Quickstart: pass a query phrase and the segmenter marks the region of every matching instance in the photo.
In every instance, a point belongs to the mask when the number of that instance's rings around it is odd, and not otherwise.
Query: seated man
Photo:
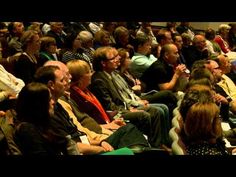
[[[160,58],[151,65],[143,74],[141,78],[141,79],[146,85],[146,87],[147,91],[152,90],[165,90],[180,91],[184,90],[186,84],[188,80],[188,74],[190,73],[186,73],[184,72],[188,71],[185,65],[183,64],[178,64],[178,58],[179,56],[177,47],[173,44],[167,44],[162,47],[161,51]]]
[[[119,57],[118,52],[115,48],[109,47],[103,47],[96,50],[94,56],[93,65],[95,72],[92,77],[92,79],[90,87],[90,91],[94,94],[101,104],[105,110],[119,110],[125,120],[129,120],[129,121],[137,126],[139,130],[146,134],[151,145],[155,147],[160,147],[162,143],[168,145],[169,141],[168,128],[166,127],[162,128],[161,124],[162,125],[166,123],[160,117],[161,113],[156,107],[150,106],[141,99],[138,104],[135,103],[130,99],[127,98],[131,95],[127,95],[126,91],[117,86],[117,83],[115,71],[118,67]],[[140,106],[139,103],[143,105],[144,106]]]

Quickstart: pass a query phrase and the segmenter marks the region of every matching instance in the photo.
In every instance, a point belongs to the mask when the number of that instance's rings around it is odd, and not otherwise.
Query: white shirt
[[[21,90],[25,85],[24,81],[18,78],[17,78],[13,75],[7,71],[5,69],[1,64],[0,66],[0,88],[1,94],[0,98],[1,102],[4,98],[2,98],[2,94],[3,94],[5,93],[3,92],[8,92],[14,95],[18,96],[18,95]]]

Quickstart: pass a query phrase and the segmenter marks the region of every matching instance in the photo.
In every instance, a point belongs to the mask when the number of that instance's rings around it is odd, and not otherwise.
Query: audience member
[[[140,79],[142,75],[146,70],[148,68],[152,65],[152,63],[156,61],[158,59],[152,55],[151,52],[151,43],[150,39],[147,35],[143,34],[139,34],[141,35],[137,35],[134,41],[134,51],[135,51],[134,55],[131,60],[130,69],[131,73],[135,75],[138,79]]]
[[[22,89],[20,93],[18,98],[16,110],[17,114],[17,119],[19,122],[16,127],[15,140],[21,151],[23,155],[67,155],[67,143],[66,138],[61,136],[54,132],[50,125],[51,116],[54,114],[54,105],[55,103],[51,96],[50,92],[46,85],[39,83],[30,83]]]
[[[22,44],[20,40],[20,39],[24,32],[24,24],[21,22],[10,22],[12,23],[8,24],[8,30],[10,34],[10,38],[8,44],[9,55],[13,55],[19,52],[20,52],[24,51],[22,49]]]
[[[191,68],[193,63],[198,60],[205,59],[206,59],[210,56],[209,52],[206,47],[206,40],[204,36],[199,34],[197,35],[195,35],[193,39],[192,45],[186,48],[183,48],[182,53],[185,59],[186,59],[187,67],[190,68]]]
[[[21,40],[23,53],[21,54],[15,62],[14,65],[14,72],[15,76],[23,80],[25,83],[26,84],[27,84],[34,80],[33,79],[34,74],[38,67],[38,58],[40,47],[40,38],[37,32],[35,31],[29,30],[25,32],[24,33],[20,40]]]
[[[186,150],[189,155],[225,155],[229,154],[226,149],[224,141],[222,140],[223,134],[222,135],[221,121],[219,117],[219,115],[220,111],[218,106],[214,103],[195,103],[188,109],[184,125],[184,129],[188,142],[186,145]]]
[[[151,41],[151,45],[153,46],[157,44],[157,40],[154,34],[153,35],[152,25],[151,27],[151,22],[141,22],[141,25],[136,34],[136,35],[143,34],[147,35],[150,39]]]
[[[184,88],[188,80],[188,74],[190,73],[186,73],[187,69],[185,65],[183,64],[179,64],[177,63],[179,55],[178,52],[176,45],[172,44],[167,44],[162,47],[161,52],[160,58],[156,61],[144,72],[142,78],[141,76],[141,81],[143,81],[146,85],[146,87],[147,91],[154,90],[163,90],[180,91],[184,90]]]
[[[46,37],[42,37],[40,38],[41,44],[41,45],[40,49],[38,63],[39,61],[39,66],[43,66],[44,63],[49,60],[58,60],[57,48],[55,38],[48,36],[44,36]]]
[[[220,26],[219,24],[218,33],[220,34],[216,35],[216,36],[214,40],[214,41],[218,43],[222,51],[225,53],[231,52],[228,41],[229,37],[229,31],[231,27],[229,25],[225,24],[221,24]]]

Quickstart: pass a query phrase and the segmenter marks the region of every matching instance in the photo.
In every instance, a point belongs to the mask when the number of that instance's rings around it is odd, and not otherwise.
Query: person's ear
[[[54,89],[54,82],[50,80],[49,82],[48,80],[47,87],[52,90]]]
[[[101,61],[102,67],[105,67],[106,65],[104,61]]]

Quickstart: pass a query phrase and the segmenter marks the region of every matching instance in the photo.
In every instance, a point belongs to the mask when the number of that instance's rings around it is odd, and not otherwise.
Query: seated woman
[[[35,72],[39,66],[38,60],[38,56],[40,48],[40,39],[39,35],[36,31],[30,30],[26,31],[25,31],[20,40],[22,44],[23,53],[21,53],[17,60],[13,63],[13,71],[15,76],[23,80],[25,84],[27,84],[33,81],[33,76]]]
[[[71,75],[72,75],[70,92],[71,94],[71,98],[75,101],[78,106],[79,110],[88,114],[93,118],[100,124],[104,124],[103,125],[104,128],[113,129],[117,129],[121,126],[125,124],[121,118],[116,119],[112,121],[111,119],[98,100],[93,94],[87,87],[90,86],[92,73],[90,68],[88,64],[85,62],[81,60],[72,60],[67,63],[67,66]]]
[[[86,61],[90,66],[92,69],[92,65],[90,59],[85,53],[82,48],[82,46],[79,34],[75,33],[70,33],[72,34],[68,34],[65,40],[65,48],[61,50],[63,51],[60,53],[64,53],[62,55],[62,59],[60,60],[64,63],[68,63],[67,62],[74,59],[78,59]]]
[[[41,45],[39,55],[39,59],[38,61],[40,66],[43,66],[44,63],[49,60],[58,60],[59,56],[57,53],[57,47],[55,38],[49,36],[45,36],[41,38],[40,37]]]
[[[221,121],[219,117],[219,112],[220,112],[219,108],[216,104],[212,102],[207,102],[209,103],[196,103],[191,106],[188,111],[186,115],[185,126],[184,124],[184,129],[188,143],[186,145],[186,150],[189,155],[227,155],[228,153],[226,149],[224,141],[222,139],[222,134]]]
[[[16,110],[17,114],[17,120],[19,120],[16,127],[15,138],[14,138],[16,143],[19,147],[23,155],[56,155],[67,154],[67,141],[65,137],[60,136],[53,131],[50,127],[50,121],[51,117],[54,113],[54,102],[48,89],[46,85],[39,83],[30,83],[22,89],[22,90],[19,94]]]

